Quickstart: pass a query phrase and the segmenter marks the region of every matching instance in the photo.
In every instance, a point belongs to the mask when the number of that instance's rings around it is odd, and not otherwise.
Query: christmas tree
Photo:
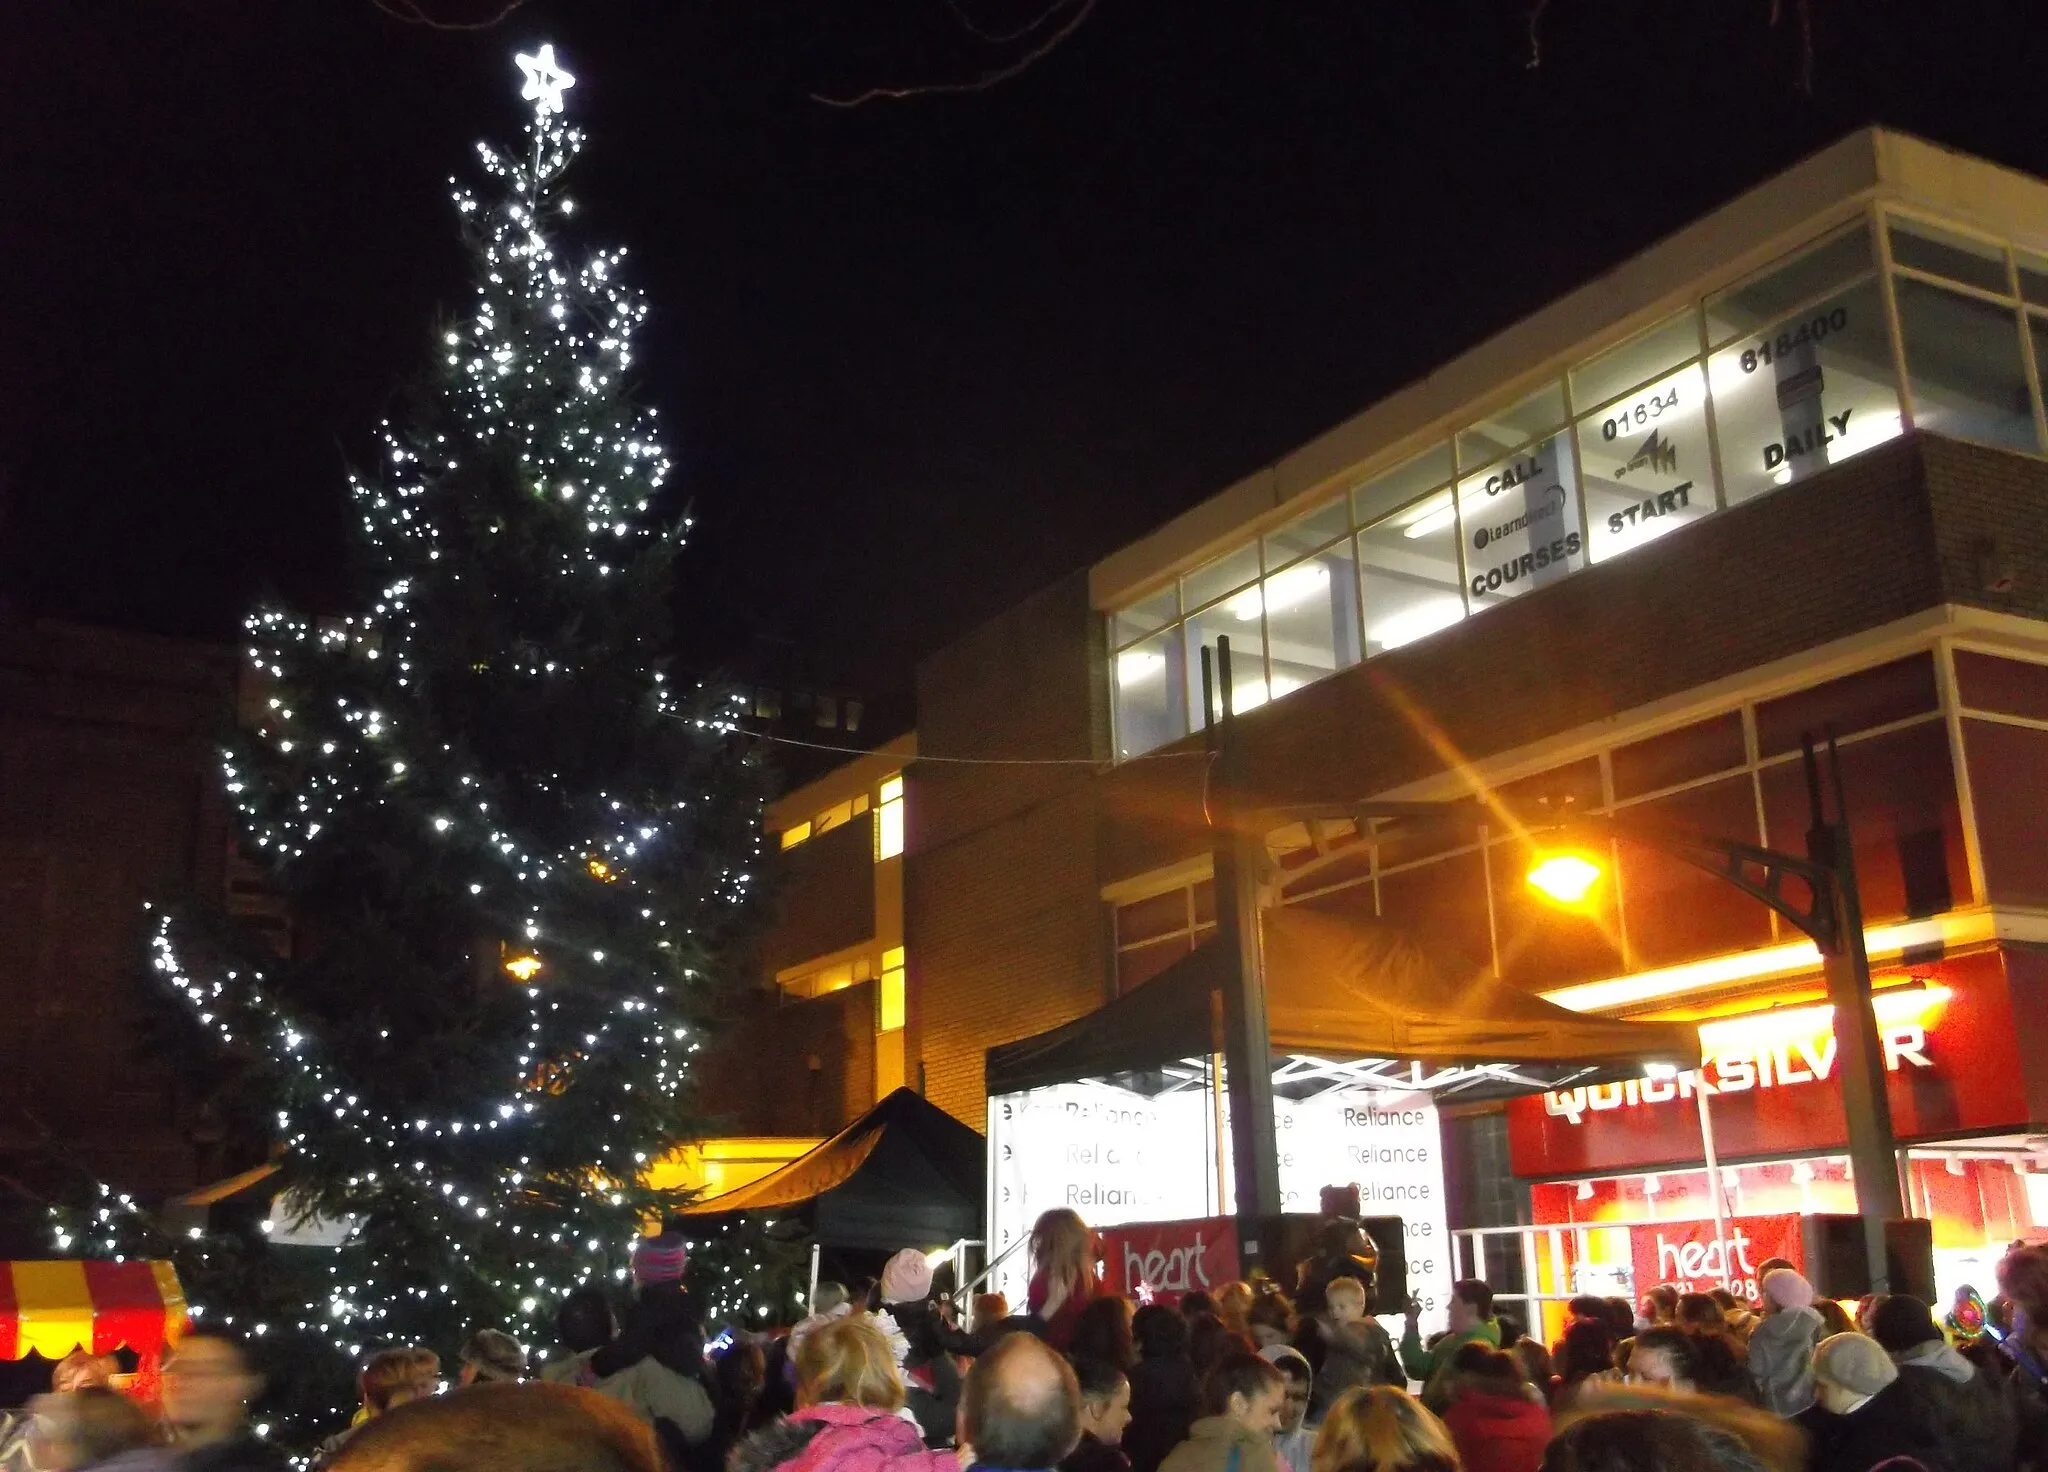
[[[423,1343],[450,1357],[466,1332],[488,1325],[543,1344],[560,1295],[581,1283],[621,1284],[634,1237],[678,1201],[645,1183],[649,1166],[692,1134],[686,1087],[719,960],[742,918],[759,844],[760,774],[734,747],[727,705],[664,671],[674,566],[688,522],[664,518],[658,499],[669,466],[654,419],[631,395],[632,343],[647,307],[621,280],[622,250],[568,262],[559,247],[575,215],[560,186],[582,143],[561,109],[569,78],[547,48],[519,60],[532,117],[521,152],[480,148],[487,189],[454,195],[475,263],[474,299],[435,342],[435,360],[407,415],[383,426],[381,465],[352,479],[365,584],[359,613],[329,621],[269,608],[251,617],[247,655],[261,694],[224,762],[243,854],[260,864],[294,919],[286,955],[194,908],[156,911],[152,961],[216,1050],[210,1066],[261,1111],[292,1210],[347,1234],[338,1249],[286,1248],[206,1234],[167,1245],[126,1199],[108,1196],[60,1223],[61,1250],[176,1253],[207,1318],[283,1345],[296,1387],[276,1429],[293,1442],[345,1412],[353,1358],[376,1344]]]

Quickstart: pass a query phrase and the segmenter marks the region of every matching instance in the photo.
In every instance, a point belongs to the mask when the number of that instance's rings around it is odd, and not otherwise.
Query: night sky
[[[970,77],[1019,51],[972,38],[942,0],[531,0],[493,29],[450,34],[398,22],[366,0],[50,0],[10,7],[0,51],[0,596],[12,611],[224,640],[263,590],[323,612],[349,606],[344,466],[367,459],[376,420],[423,361],[436,312],[462,305],[466,267],[446,189],[451,172],[474,178],[472,139],[515,136],[522,117],[511,54],[550,39],[578,81],[568,104],[590,139],[572,186],[597,243],[622,242],[654,308],[642,361],[700,529],[683,567],[684,655],[743,667],[758,634],[792,642],[821,680],[873,694],[906,687],[914,660],[1052,578],[1097,558],[1801,156],[1872,120],[2048,175],[2048,11],[2035,0],[1813,0],[1814,94],[1801,94],[1797,0],[1774,30],[1768,0],[1550,0],[1532,71],[1524,0],[1107,0],[1043,62],[992,91],[832,110],[809,94]],[[990,29],[1026,21],[1047,0],[955,0]],[[492,0],[419,0],[442,17],[477,16]]]

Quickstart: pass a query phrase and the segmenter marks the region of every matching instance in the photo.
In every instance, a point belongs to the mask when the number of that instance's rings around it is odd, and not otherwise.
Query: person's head
[[[1247,1323],[1251,1336],[1261,1349],[1271,1345],[1285,1344],[1293,1335],[1295,1328],[1295,1313],[1293,1303],[1275,1286],[1267,1283],[1257,1295],[1247,1315]]]
[[[1216,1294],[1217,1316],[1236,1334],[1249,1335],[1248,1315],[1254,1299],[1253,1290],[1249,1284],[1241,1280],[1234,1280],[1223,1285]]]
[[[985,1329],[1010,1317],[1010,1306],[1006,1295],[1000,1292],[990,1292],[975,1295],[971,1302],[969,1328],[976,1331]]]
[[[512,1336],[501,1331],[487,1328],[475,1331],[463,1345],[460,1352],[459,1385],[467,1385],[482,1381],[517,1381],[524,1378],[527,1365],[526,1351]]]
[[[1673,1325],[1662,1325],[1644,1331],[1636,1339],[1628,1364],[1628,1378],[1631,1383],[1689,1391],[1697,1389],[1697,1341]]]
[[[796,1352],[796,1390],[798,1405],[845,1404],[892,1413],[903,1408],[906,1393],[888,1338],[869,1316],[856,1314],[829,1321],[806,1334]]]
[[[563,1300],[556,1313],[557,1337],[569,1354],[579,1354],[608,1345],[617,1334],[617,1323],[610,1302],[602,1291],[589,1286],[571,1291]]]
[[[1331,1320],[1339,1324],[1354,1324],[1366,1317],[1367,1297],[1364,1285],[1354,1278],[1342,1277],[1331,1280],[1325,1288],[1325,1306]]]
[[[978,1358],[964,1381],[957,1426],[960,1443],[973,1449],[974,1464],[998,1472],[1020,1472],[1055,1467],[1073,1449],[1080,1435],[1080,1393],[1073,1370],[1066,1361],[1035,1336],[1020,1333],[1007,1335]]]
[[[1450,1383],[1453,1395],[1482,1394],[1511,1398],[1524,1398],[1528,1382],[1514,1355],[1482,1342],[1474,1341],[1461,1346],[1449,1362]]]
[[[1892,1295],[1872,1316],[1870,1335],[1887,1353],[1895,1356],[1928,1342],[1944,1343],[1944,1335],[1935,1322],[1931,1308],[1927,1303],[1909,1295]]]
[[[374,1419],[344,1443],[328,1466],[328,1472],[617,1472],[663,1472],[664,1463],[652,1429],[621,1402],[588,1389],[544,1382],[479,1384],[406,1406]]]
[[[1493,1318],[1493,1296],[1489,1285],[1481,1279],[1472,1278],[1458,1281],[1453,1286],[1447,1310],[1447,1324],[1453,1334],[1466,1332]]]
[[[1691,1415],[1672,1409],[1618,1409],[1599,1412],[1573,1420],[1553,1437],[1545,1451],[1540,1472],[1766,1472],[1766,1464],[1738,1437]]]
[[[1660,1284],[1650,1289],[1643,1297],[1642,1316],[1650,1324],[1668,1324],[1675,1320],[1680,1292],[1674,1285]]]
[[[46,1472],[77,1472],[151,1442],[153,1429],[148,1417],[126,1397],[103,1385],[91,1385],[74,1390],[35,1397],[30,1406],[38,1429],[36,1466]]]
[[[1203,1315],[1215,1315],[1217,1306],[1213,1296],[1202,1290],[1194,1290],[1182,1295],[1179,1306],[1182,1316],[1191,1321]]]
[[[1820,1316],[1822,1321],[1821,1337],[1827,1337],[1835,1334],[1856,1332],[1854,1324],[1839,1302],[1830,1298],[1816,1297],[1811,1305]]]
[[[1839,1414],[1850,1414],[1898,1378],[1897,1366],[1879,1343],[1861,1333],[1833,1335],[1817,1344],[1812,1358],[1816,1399],[1826,1410]]]
[[[1131,1387],[1123,1370],[1118,1366],[1095,1359],[1077,1356],[1073,1362],[1079,1397],[1079,1423],[1082,1431],[1099,1441],[1113,1445],[1119,1443],[1130,1420]]]
[[[850,1293],[846,1285],[836,1281],[827,1280],[818,1283],[811,1310],[817,1314],[828,1314],[850,1303]]]
[[[766,1382],[766,1357],[760,1345],[751,1339],[742,1337],[735,1340],[716,1360],[714,1376],[723,1403],[730,1407],[750,1406]]]
[[[1237,1348],[1221,1357],[1202,1382],[1203,1409],[1207,1415],[1226,1417],[1253,1433],[1272,1433],[1280,1429],[1286,1389],[1284,1377],[1274,1365],[1257,1355]]]
[[[1859,1300],[1855,1316],[1856,1327],[1858,1332],[1868,1335],[1871,1316],[1878,1310],[1889,1295],[1884,1293],[1873,1292],[1862,1296]]]
[[[1189,1328],[1188,1321],[1177,1309],[1156,1303],[1140,1307],[1132,1318],[1132,1330],[1138,1353],[1142,1359],[1161,1359],[1185,1357],[1188,1350]]]
[[[1732,1323],[1743,1311],[1743,1306],[1733,1293],[1724,1287],[1718,1287],[1708,1291],[1708,1296],[1720,1307],[1725,1318]]]
[[[1759,1286],[1763,1306],[1768,1306],[1768,1296],[1762,1292],[1764,1281],[1771,1272],[1782,1270],[1796,1271],[1796,1265],[1784,1258],[1775,1256],[1765,1259],[1756,1269],[1756,1280]]]
[[[679,1229],[665,1228],[661,1233],[641,1237],[634,1243],[631,1254],[631,1276],[636,1289],[664,1286],[679,1286],[686,1274],[689,1258],[689,1245]]]
[[[1555,1373],[1555,1367],[1550,1350],[1540,1341],[1526,1334],[1516,1339],[1508,1351],[1515,1359],[1525,1380],[1531,1385],[1547,1391]]]
[[[1772,1269],[1762,1274],[1760,1281],[1765,1306],[1772,1313],[1814,1306],[1815,1294],[1810,1282],[1789,1265]]]
[[[372,1354],[365,1362],[357,1380],[363,1408],[372,1415],[380,1414],[398,1406],[434,1396],[439,1391],[440,1363],[434,1351],[417,1346],[387,1348]]]
[[[52,1391],[59,1394],[91,1387],[106,1387],[119,1369],[119,1362],[113,1355],[94,1355],[82,1349],[75,1349],[57,1362],[52,1372]]]
[[[1076,1318],[1068,1348],[1074,1359],[1091,1358],[1128,1370],[1136,1361],[1132,1330],[1131,1303],[1121,1297],[1106,1295],[1091,1299]]]
[[[1710,1294],[1689,1292],[1680,1295],[1676,1311],[1676,1321],[1681,1328],[1693,1333],[1719,1334],[1727,1331],[1728,1326],[1723,1308]]]
[[[1091,1232],[1081,1217],[1071,1209],[1057,1208],[1042,1213],[1032,1227],[1028,1251],[1035,1270],[1043,1273],[1048,1284],[1070,1290],[1076,1285],[1092,1285],[1095,1280]]]
[[[1602,1300],[1606,1310],[1605,1319],[1611,1338],[1617,1341],[1631,1336],[1635,1331],[1635,1311],[1627,1299],[1619,1296],[1610,1296]]]
[[[232,1437],[242,1427],[249,1404],[263,1388],[240,1345],[222,1334],[188,1334],[169,1355],[163,1366],[162,1398],[167,1421],[189,1442],[200,1443]]]
[[[1607,1301],[1597,1295],[1581,1294],[1571,1298],[1566,1307],[1571,1320],[1591,1320],[1604,1322],[1607,1314]]]
[[[1298,1431],[1303,1425],[1311,1402],[1313,1389],[1313,1370],[1305,1356],[1299,1351],[1287,1345],[1274,1345],[1259,1350],[1260,1357],[1273,1364],[1285,1381],[1280,1430],[1284,1432]]]
[[[1249,1345],[1230,1332],[1214,1314],[1203,1314],[1191,1319],[1188,1328],[1188,1356],[1198,1381],[1202,1379],[1231,1352],[1250,1352]]]
[[[2001,1292],[2026,1314],[2030,1322],[2036,1324],[2048,1323],[2048,1248],[2017,1245],[2001,1262],[1996,1272]]]
[[[914,1248],[904,1248],[894,1255],[884,1267],[879,1284],[880,1301],[884,1304],[905,1304],[922,1302],[930,1296],[933,1272],[932,1265],[924,1253]]]
[[[1566,1326],[1555,1365],[1555,1374],[1567,1385],[1574,1385],[1592,1376],[1606,1373],[1614,1367],[1614,1342],[1604,1321],[1580,1320]]]
[[[1311,1451],[1311,1472],[1458,1472],[1460,1461],[1451,1437],[1441,1421],[1405,1390],[1389,1386],[1368,1386],[1349,1389],[1332,1402]]]

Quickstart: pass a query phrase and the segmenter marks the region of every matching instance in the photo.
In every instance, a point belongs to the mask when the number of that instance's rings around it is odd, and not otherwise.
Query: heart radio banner
[[[1724,1286],[1739,1299],[1754,1301],[1761,1295],[1758,1267],[1772,1258],[1782,1258],[1803,1270],[1804,1258],[1800,1215],[1792,1213],[1778,1215],[1727,1217],[1718,1242],[1713,1220],[1672,1222],[1630,1227],[1635,1290],[1638,1295],[1659,1284],[1672,1284],[1682,1292],[1704,1292]]]
[[[1104,1292],[1143,1301],[1176,1305],[1183,1294],[1195,1291],[1213,1292],[1241,1275],[1237,1226],[1232,1218],[1209,1218],[1184,1221],[1130,1224],[1099,1230]]]

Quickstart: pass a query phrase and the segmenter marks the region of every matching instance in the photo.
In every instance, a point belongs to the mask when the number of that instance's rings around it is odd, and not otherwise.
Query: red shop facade
[[[1530,1187],[1532,1221],[1552,1232],[1542,1291],[1636,1294],[1663,1280],[1753,1293],[1756,1264],[1773,1255],[1800,1261],[1800,1218],[1855,1211],[1832,1016],[1817,976],[1684,1015],[1700,1024],[1703,1062],[1698,1073],[1595,1086],[1517,1100],[1507,1106],[1511,1167]],[[2048,1035],[2048,951],[1995,943],[1967,954],[1877,971],[1874,1000],[1908,1210],[1932,1223],[1937,1288],[1944,1302],[1966,1283],[1990,1295],[1996,1261],[2015,1238],[2048,1238],[2048,1061],[2022,1041]],[[1703,1103],[1720,1169],[1708,1172],[1703,1144]],[[1723,1228],[1714,1228],[1717,1191]]]

